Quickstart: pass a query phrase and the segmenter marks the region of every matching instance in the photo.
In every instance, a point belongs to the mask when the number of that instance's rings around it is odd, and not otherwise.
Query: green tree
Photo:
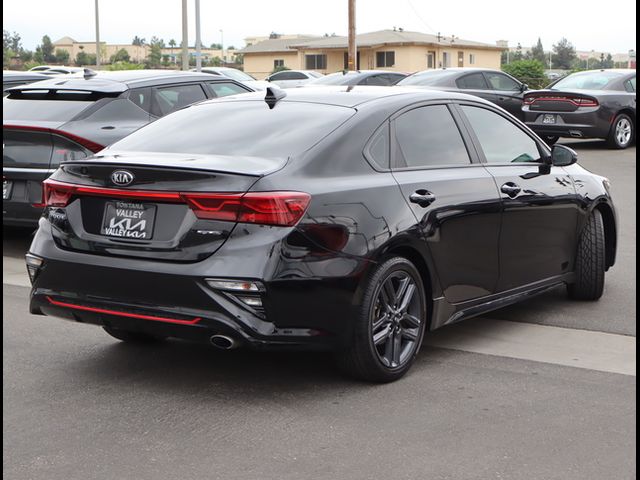
[[[543,88],[548,81],[545,75],[545,67],[543,63],[537,60],[521,60],[512,62],[507,65],[503,65],[502,70],[516,78],[522,82],[527,84],[532,88]]]
[[[96,61],[96,55],[94,54],[88,54],[84,51],[80,51],[77,55],[75,61],[76,65],[78,66],[95,65]]]
[[[210,47],[212,49],[216,49],[221,50],[222,48],[222,44],[218,43],[212,43]]]
[[[111,56],[110,61],[110,63],[123,62],[130,62],[130,56],[127,50],[123,48],[120,48],[115,54]]]
[[[572,68],[574,61],[577,57],[576,52],[574,47],[564,36],[558,43],[553,45],[552,64],[553,68],[568,69]]]
[[[132,41],[132,45],[138,46],[142,46],[146,44],[146,40],[145,38],[141,38],[136,35]]]
[[[547,57],[544,51],[543,45],[540,37],[535,46],[531,50],[531,59],[536,60],[546,66],[548,64]]]
[[[273,74],[282,71],[289,70],[291,69],[283,65],[282,65],[274,68],[271,72],[271,74]]]
[[[68,64],[70,58],[70,54],[68,50],[64,49],[56,49],[55,55],[56,61],[57,63]]]
[[[56,57],[54,53],[54,47],[50,38],[47,34],[42,37],[41,52],[42,50],[43,59],[45,63],[52,63],[57,61]]]
[[[600,68],[614,68],[615,64],[612,56],[609,52],[606,57],[602,63],[602,67]]]
[[[145,63],[151,68],[157,68],[161,66],[162,58],[162,50],[165,45],[163,40],[158,38],[154,36],[151,39],[149,44],[150,46],[150,52],[147,58]]]
[[[520,43],[517,44],[516,50],[512,55],[510,61],[511,59],[511,62],[515,61],[519,61],[523,59],[522,47]]]

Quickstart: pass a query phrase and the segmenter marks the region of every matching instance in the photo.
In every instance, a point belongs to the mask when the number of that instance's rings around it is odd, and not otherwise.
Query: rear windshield
[[[218,102],[214,101],[185,108],[151,123],[111,146],[113,150],[126,151],[176,153],[189,153],[203,155],[233,155],[278,158],[285,158],[306,151],[351,117],[355,113],[354,109],[339,106],[281,101],[272,110],[264,101],[250,101]]]
[[[420,85],[429,86],[442,84],[440,83],[449,77],[455,77],[456,72],[441,70],[434,70],[436,71],[431,71],[414,74],[407,77],[398,82],[396,85]]]
[[[3,120],[7,121],[14,120],[47,121],[68,121],[93,104],[95,99],[85,94],[69,94],[64,96],[54,95],[48,99],[46,95],[39,93],[17,93],[13,92],[3,99]]]
[[[576,73],[568,76],[555,84],[550,88],[554,90],[567,89],[578,89],[597,90],[604,89],[612,82],[620,78],[620,74],[612,72],[602,71],[598,71],[596,72]]]

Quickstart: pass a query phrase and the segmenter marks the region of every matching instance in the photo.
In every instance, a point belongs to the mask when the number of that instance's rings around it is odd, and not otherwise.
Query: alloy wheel
[[[423,323],[422,316],[423,307],[420,296],[417,292],[418,287],[415,281],[409,273],[402,271],[396,271],[382,281],[373,304],[371,324],[371,336],[374,348],[379,360],[385,367],[394,369],[402,366],[412,358],[419,345],[420,331]]]
[[[632,126],[630,121],[626,118],[621,118],[616,125],[616,138],[620,146],[625,146],[630,142],[632,133]]]

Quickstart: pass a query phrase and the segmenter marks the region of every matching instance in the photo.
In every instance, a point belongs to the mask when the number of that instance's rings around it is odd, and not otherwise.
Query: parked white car
[[[291,88],[301,86],[313,80],[325,76],[322,74],[314,71],[306,70],[284,70],[270,75],[265,80],[281,88]]]
[[[256,91],[264,90],[271,85],[265,81],[261,81],[256,79],[250,75],[238,69],[227,67],[202,67],[200,72],[227,77],[237,81]],[[191,69],[191,71],[197,71],[197,69]]]

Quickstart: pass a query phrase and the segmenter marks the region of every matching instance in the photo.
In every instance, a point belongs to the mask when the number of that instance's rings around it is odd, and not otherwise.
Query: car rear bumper
[[[163,262],[72,252],[60,249],[53,241],[48,223],[43,219],[29,252],[43,259],[43,264],[34,278],[29,308],[32,313],[50,315],[70,320],[128,330],[169,336],[195,341],[208,341],[212,335],[219,334],[230,336],[243,345],[254,348],[282,348],[329,349],[347,344],[359,302],[356,293],[364,267],[361,261],[348,260],[352,270],[348,275],[325,276],[309,273],[316,266],[306,267],[297,259],[295,268],[282,257],[274,269],[263,263],[271,260],[269,252],[249,258],[236,250],[229,257],[222,249],[202,262],[193,263]],[[237,295],[215,289],[205,282],[206,278],[249,279],[261,282],[265,286],[261,294],[263,309],[254,309],[242,304]]]
[[[531,111],[526,105],[523,109],[525,124],[540,136],[555,136],[577,138],[607,138],[611,127],[612,118],[607,112],[602,109],[597,109],[587,112],[564,112],[542,111]],[[553,115],[555,118],[555,124],[544,123],[545,115]]]

